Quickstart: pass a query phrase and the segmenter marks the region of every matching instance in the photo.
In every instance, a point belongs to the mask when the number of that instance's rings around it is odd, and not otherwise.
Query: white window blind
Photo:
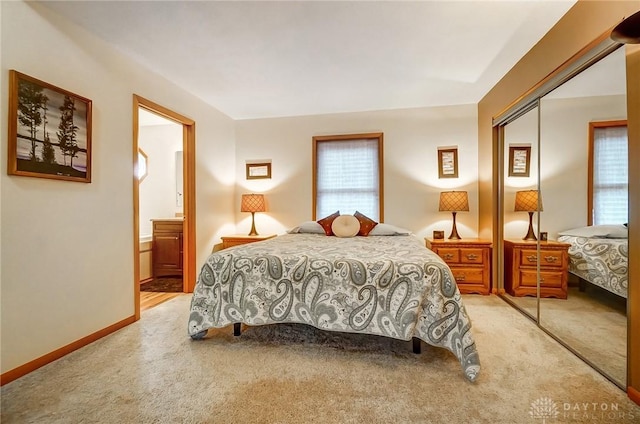
[[[594,127],[593,154],[593,225],[608,224],[620,224],[628,222],[628,167],[627,126],[613,126],[611,127]]]
[[[316,146],[316,216],[318,220],[338,210],[343,214],[353,214],[356,210],[379,222],[380,192],[378,139],[361,139],[353,140],[319,141]]]

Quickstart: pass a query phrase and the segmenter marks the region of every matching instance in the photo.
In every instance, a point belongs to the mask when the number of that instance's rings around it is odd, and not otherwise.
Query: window
[[[612,224],[620,224],[628,222],[628,160],[627,121],[590,122],[589,131],[590,142],[589,149],[589,214],[588,221],[589,225]]]
[[[313,151],[314,155],[313,168],[313,207],[314,219],[318,219],[340,210],[341,214],[353,214],[356,210],[379,222],[383,222],[383,186],[382,151],[383,133],[378,133],[366,134],[323,136],[313,137]]]

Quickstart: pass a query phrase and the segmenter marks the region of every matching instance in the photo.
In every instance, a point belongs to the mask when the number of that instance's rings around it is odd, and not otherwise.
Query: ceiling
[[[235,120],[477,103],[495,84],[560,18],[576,0],[450,1],[378,2],[289,1],[285,2],[205,1],[70,1],[42,2],[45,6],[92,32],[132,58],[200,98]]]

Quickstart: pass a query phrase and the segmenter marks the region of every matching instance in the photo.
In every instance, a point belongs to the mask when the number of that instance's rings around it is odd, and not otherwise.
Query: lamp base
[[[252,214],[252,224],[250,232],[248,235],[250,236],[254,236],[258,235],[258,234],[255,227],[255,212],[251,212]]]
[[[456,212],[452,212],[453,218],[453,222],[452,231],[449,237],[448,238],[452,240],[460,240],[461,238],[458,233],[457,231],[456,222]]]
[[[533,230],[532,220],[533,216],[533,212],[528,212],[529,214],[529,226],[528,231],[523,240],[532,241],[537,241],[536,235],[535,234]]]

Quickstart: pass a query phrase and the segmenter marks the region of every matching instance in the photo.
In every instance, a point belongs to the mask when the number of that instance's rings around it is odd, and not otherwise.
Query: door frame
[[[183,213],[185,219],[183,233],[183,292],[188,293],[193,292],[195,284],[195,259],[196,245],[195,230],[196,214],[195,191],[195,121],[138,95],[134,94],[133,99],[133,209],[133,219],[134,229],[133,233],[134,251],[134,295],[135,319],[140,320],[140,247],[139,234],[140,230],[139,219],[139,181],[137,177],[138,163],[139,108],[142,108],[182,125],[183,129]]]

